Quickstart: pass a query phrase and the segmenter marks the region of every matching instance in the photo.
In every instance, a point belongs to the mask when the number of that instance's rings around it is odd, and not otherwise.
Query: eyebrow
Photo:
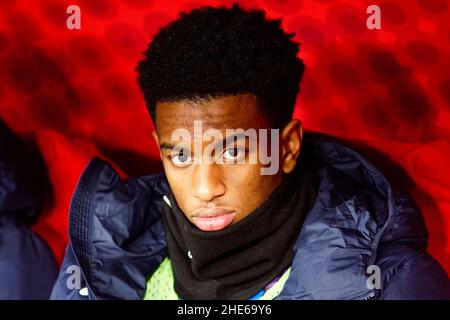
[[[236,140],[241,140],[246,138],[246,137],[245,133],[239,132],[240,133],[229,135],[231,136],[226,137],[221,141],[216,142],[215,145],[227,145],[235,141]],[[165,150],[172,150],[177,148],[181,150],[182,149],[189,149],[180,147],[176,144],[164,142],[160,144],[160,148],[162,151]]]
[[[222,145],[227,145],[234,142],[239,140],[246,139],[247,136],[244,133],[240,132],[239,133],[230,135],[231,136],[226,137],[221,141]],[[220,143],[221,142],[217,142],[216,145]]]
[[[176,145],[171,143],[167,143],[165,142],[161,144],[160,145],[160,149],[163,150],[170,150],[174,149]]]

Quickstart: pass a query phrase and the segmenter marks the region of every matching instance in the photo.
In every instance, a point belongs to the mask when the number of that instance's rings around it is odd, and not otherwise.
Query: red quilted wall
[[[245,7],[263,8],[272,17],[282,17],[286,30],[296,32],[298,40],[302,43],[301,56],[308,65],[295,115],[302,120],[306,129],[324,132],[368,146],[382,153],[384,161],[398,163],[412,180],[404,178],[403,185],[416,199],[423,211],[430,233],[429,251],[450,272],[450,125],[450,3],[445,0],[251,0],[239,2]],[[100,0],[45,0],[40,1],[0,0],[0,116],[18,135],[35,142],[44,157],[52,185],[52,201],[35,230],[48,241],[60,261],[67,241],[67,218],[70,199],[80,174],[93,154],[110,160],[123,175],[135,176],[162,170],[151,135],[152,125],[136,83],[135,65],[151,36],[162,25],[175,18],[180,10],[187,10],[203,4],[230,4],[234,1]],[[81,30],[69,30],[66,26],[66,7],[76,3],[81,9]],[[367,7],[373,3],[381,8],[381,30],[370,30],[366,27]]]

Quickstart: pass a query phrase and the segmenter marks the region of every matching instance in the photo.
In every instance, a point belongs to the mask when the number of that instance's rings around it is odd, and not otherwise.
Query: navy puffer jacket
[[[37,166],[37,158],[33,156],[33,152],[28,152],[19,139],[0,121],[0,300],[9,299],[48,299],[55,281],[58,274],[58,269],[56,261],[51,251],[45,242],[30,229],[30,224],[37,220],[41,211],[43,199],[43,189],[50,190],[45,187],[44,181],[40,180],[44,175]],[[39,186],[33,188],[32,183]]]
[[[383,175],[361,155],[341,144],[325,140],[318,135],[305,135],[302,156],[311,156],[320,179],[320,184],[316,202],[305,220],[294,248],[294,256],[291,273],[278,299],[450,299],[450,283],[446,272],[425,250],[427,243],[427,232],[420,213],[407,196],[397,193]],[[95,158],[90,163],[81,178],[73,196],[70,212],[70,242],[60,274],[52,293],[52,299],[142,299],[147,279],[166,255],[165,233],[162,220],[161,201],[168,189],[167,180],[163,174],[124,180],[104,161]],[[370,276],[377,275],[380,270],[378,279]],[[78,273],[81,279],[74,278]]]

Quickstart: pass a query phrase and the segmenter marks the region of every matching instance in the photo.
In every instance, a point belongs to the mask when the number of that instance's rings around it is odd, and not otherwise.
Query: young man
[[[164,169],[163,174],[122,181],[110,165],[99,159],[94,159],[83,174],[73,197],[70,214],[70,243],[62,269],[51,296],[56,299],[396,299],[441,299],[450,297],[448,276],[436,261],[425,252],[427,233],[419,213],[404,196],[394,191],[384,176],[359,154],[344,146],[311,134],[303,136],[301,122],[291,118],[305,65],[298,57],[298,44],[280,28],[280,20],[268,20],[262,11],[245,11],[236,5],[231,8],[201,8],[186,14],[159,31],[150,44],[145,59],[138,64],[139,82],[155,127],[154,138],[159,147]],[[73,265],[80,268],[80,281],[67,268]]]

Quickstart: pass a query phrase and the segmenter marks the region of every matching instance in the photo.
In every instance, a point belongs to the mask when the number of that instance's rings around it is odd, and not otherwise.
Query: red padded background
[[[450,157],[450,18],[450,4],[445,0],[357,0],[250,0],[239,2],[245,7],[263,8],[272,17],[282,17],[286,30],[295,32],[302,45],[301,54],[307,68],[295,115],[302,120],[306,128],[361,142],[384,153],[387,158],[400,164],[413,181],[405,184],[422,208],[431,235],[429,250],[450,272],[450,172],[448,168]],[[36,142],[45,158],[53,188],[53,202],[35,228],[50,244],[60,261],[67,241],[67,216],[70,199],[80,173],[93,155],[100,155],[110,160],[125,175],[137,176],[161,170],[155,146],[151,139],[152,126],[136,83],[135,65],[151,36],[162,25],[175,18],[180,10],[188,10],[202,4],[231,4],[231,1],[97,0],[52,0],[38,1],[0,0],[0,116],[20,135]],[[66,7],[75,3],[81,7],[81,30],[67,30],[66,25]],[[366,7],[375,3],[381,7],[381,30],[367,30],[366,25]]]

